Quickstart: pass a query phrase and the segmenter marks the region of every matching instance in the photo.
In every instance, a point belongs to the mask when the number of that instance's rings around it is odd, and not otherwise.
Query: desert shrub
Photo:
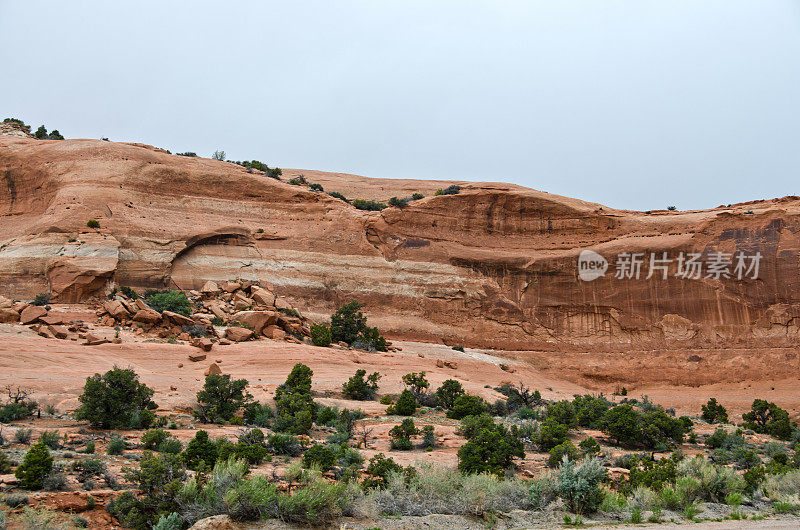
[[[478,415],[486,412],[487,408],[484,400],[480,397],[467,394],[464,394],[455,399],[453,406],[446,414],[448,418],[455,419],[461,419],[468,416]]]
[[[123,468],[123,473],[127,481],[135,485],[143,494],[140,498],[130,492],[125,492],[107,505],[107,511],[116,517],[124,526],[132,528],[151,528],[161,516],[179,511],[177,496],[186,478],[182,459],[178,455],[166,454],[157,455],[145,450],[138,468]]]
[[[321,444],[315,444],[306,450],[303,456],[303,467],[310,467],[315,466],[324,471],[331,469],[336,463],[337,450],[333,446]]]
[[[10,474],[12,470],[12,462],[10,458],[4,453],[0,452],[0,474]]]
[[[681,420],[673,418],[668,415],[661,409],[646,411],[641,418],[641,423],[640,442],[645,448],[654,449],[673,444],[679,444],[683,442],[684,426]]]
[[[31,438],[32,433],[32,429],[28,428],[20,428],[15,431],[14,436],[16,442],[24,444],[28,444]]]
[[[252,402],[252,396],[246,389],[249,382],[245,379],[231,380],[229,375],[214,374],[206,376],[203,389],[197,393],[198,409],[195,414],[204,423],[215,423],[232,420],[233,416]]]
[[[446,409],[452,409],[455,403],[456,399],[465,394],[461,383],[453,379],[449,379],[444,381],[440,387],[436,390],[434,394],[439,405]]]
[[[462,419],[458,433],[465,438],[469,440],[475,437],[484,429],[492,429],[495,424],[493,419],[489,414],[483,413],[485,414],[467,416]]]
[[[163,291],[149,290],[144,293],[144,298],[151,307],[158,312],[169,311],[188,317],[191,312],[191,304],[183,291],[175,290],[167,290]]]
[[[225,151],[221,150],[216,150],[212,155],[212,159],[220,161],[225,161],[226,157],[226,155]]]
[[[362,484],[366,488],[381,488],[386,486],[388,482],[388,478],[391,473],[400,473],[404,469],[391,458],[385,457],[382,453],[378,453],[370,459],[365,470],[367,477]]]
[[[86,443],[86,444],[83,451],[85,454],[94,454],[96,448],[95,443],[94,441],[90,441]]]
[[[559,467],[557,475],[559,497],[563,499],[568,510],[574,513],[583,514],[593,513],[598,509],[604,498],[604,494],[600,487],[606,476],[606,472],[597,459],[591,458],[579,462],[569,461],[564,463]]]
[[[577,425],[588,428],[599,429],[606,411],[611,407],[611,403],[603,397],[595,397],[588,395],[583,396],[576,396],[572,403],[575,413],[575,418]]]
[[[783,474],[767,476],[763,486],[763,490],[766,496],[775,502],[797,501],[800,497],[800,470],[794,470]]]
[[[577,421],[575,415],[575,408],[571,402],[564,400],[549,404],[546,408],[545,419],[551,421],[564,425],[570,428],[577,426]]]
[[[154,417],[151,411],[157,407],[152,398],[154,391],[138,381],[138,377],[132,369],[121,369],[116,367],[102,375],[98,374],[87,378],[83,392],[79,398],[81,405],[75,413],[76,420],[88,420],[93,426],[105,429],[123,428],[147,428]]]
[[[53,468],[53,459],[46,445],[40,441],[33,445],[29,451],[25,455],[23,463],[15,469],[15,476],[20,480],[19,484],[21,488],[34,490],[42,488],[43,482]]]
[[[543,509],[558,498],[558,484],[553,475],[547,474],[540,478],[529,482],[528,493],[532,508],[539,509]]]
[[[63,134],[62,136],[59,132],[59,131],[54,129],[47,135],[47,139],[54,140],[64,140]]]
[[[451,185],[446,188],[442,189],[438,189],[435,193],[436,196],[443,195],[454,195],[460,193],[460,186],[456,185]]]
[[[131,287],[127,286],[122,286],[120,289],[123,295],[132,300],[135,300],[139,298],[139,296]]]
[[[359,369],[355,373],[347,382],[343,384],[343,394],[349,399],[364,401],[373,399],[378,390],[378,382],[381,377],[378,372],[374,372],[365,378],[367,370]]]
[[[638,443],[640,438],[640,420],[638,412],[631,406],[626,404],[613,407],[606,412],[601,423],[601,430],[615,440],[617,445],[634,445]]]
[[[198,155],[194,152],[183,152],[181,153],[176,153],[177,156],[193,157],[197,157]]]
[[[751,407],[751,411],[742,416],[744,421],[743,426],[756,432],[767,434],[783,440],[789,440],[797,425],[790,421],[789,416],[787,411],[770,402],[760,399],[755,399]]]
[[[556,446],[550,450],[547,465],[552,468],[556,468],[563,462],[565,458],[570,461],[576,460],[578,456],[578,451],[572,442],[568,440]]]
[[[51,449],[57,449],[61,447],[61,437],[57,431],[44,430],[40,435],[39,442]]]
[[[697,484],[695,493],[686,497],[695,497],[699,500],[710,502],[723,502],[727,495],[733,493],[741,493],[745,486],[745,480],[732,469],[714,465],[703,457],[699,456],[691,459],[685,459],[678,464],[678,476],[695,480]],[[691,483],[684,482],[684,490],[686,490],[686,485]]]
[[[332,335],[330,327],[325,324],[313,324],[310,328],[311,337],[314,345],[322,347],[326,347],[330,346],[332,339]]]
[[[164,515],[159,518],[156,524],[153,528],[153,530],[182,530],[183,526],[183,522],[180,517],[178,513],[173,512],[168,515]]]
[[[351,345],[353,348],[369,351],[387,351],[387,341],[380,333],[378,329],[374,327],[365,327],[359,334],[356,339]]]
[[[374,504],[381,515],[390,516],[423,516],[431,514],[478,516],[528,509],[534,506],[529,493],[528,485],[523,481],[517,479],[503,480],[488,474],[462,474],[446,468],[423,464],[410,478],[398,471],[391,472],[384,489],[372,491],[369,495],[369,500]]]
[[[425,196],[422,194],[418,192],[416,192],[412,194],[411,199],[414,200],[419,200],[424,198]]]
[[[166,440],[171,435],[162,429],[150,429],[142,435],[141,442],[144,449],[149,450],[156,450],[160,444]]]
[[[253,465],[259,464],[265,460],[271,460],[263,432],[256,428],[245,432],[239,436],[236,444],[233,444],[223,439],[218,440],[216,446],[218,460],[226,461],[232,458],[245,461]]]
[[[596,439],[590,436],[581,441],[578,445],[578,447],[584,455],[589,455],[589,456],[598,454],[601,450],[600,444],[598,443]]]
[[[389,430],[390,442],[392,449],[401,450],[410,450],[413,446],[411,440],[412,437],[417,435],[421,432],[415,426],[413,419],[407,418],[397,425],[396,425]]]
[[[180,454],[183,449],[183,445],[177,438],[173,437],[169,437],[158,445],[157,450],[162,453]]]
[[[437,440],[433,425],[424,425],[421,431],[423,439],[422,440],[422,447],[429,450],[433,449],[437,444]]]
[[[113,434],[111,438],[107,447],[107,453],[110,455],[122,455],[126,447],[126,443],[122,437],[117,434]]]
[[[193,439],[189,441],[183,455],[184,460],[190,469],[197,469],[201,464],[206,468],[212,468],[217,460],[217,447],[209,438],[208,433],[204,430],[198,430]]]
[[[701,418],[708,423],[727,423],[728,421],[727,409],[717,402],[716,398],[710,398],[707,404],[701,406],[701,412],[702,410]]]
[[[353,301],[342,305],[331,317],[331,327],[332,339],[335,341],[342,341],[349,344],[356,340],[359,334],[366,326],[367,319],[360,310],[364,305]]]
[[[567,441],[568,431],[568,427],[551,420],[545,420],[541,425],[539,430],[533,441],[540,451],[548,452],[555,447]]]
[[[482,429],[458,450],[459,470],[466,473],[491,473],[501,475],[513,464],[513,458],[525,458],[523,443],[516,437],[503,425],[496,424],[491,427]]]
[[[314,191],[324,192],[324,190],[323,186],[317,183],[311,183],[310,185],[309,183],[309,188]]]
[[[274,430],[294,434],[307,434],[316,418],[317,412],[317,407],[310,395],[313,371],[307,366],[298,362],[287,377],[286,381],[276,389],[275,395],[276,405],[276,418],[273,424]]]
[[[394,404],[389,406],[387,409],[387,414],[394,414],[404,416],[412,416],[416,411],[419,406],[414,396],[410,390],[406,389],[401,392]]]
[[[304,450],[296,436],[288,434],[277,433],[272,435],[268,439],[268,446],[274,454],[293,456],[297,456]]]
[[[7,506],[11,508],[15,508],[27,505],[29,501],[28,495],[19,493],[9,493],[3,496],[3,503]]]
[[[410,199],[401,199],[397,197],[394,196],[390,198],[388,202],[388,206],[392,207],[396,207],[400,208],[404,207],[408,204],[409,200]]]
[[[660,491],[665,485],[674,484],[677,478],[677,458],[664,458],[657,461],[650,458],[637,459],[637,464],[631,465],[627,483],[620,485],[619,491],[626,494],[630,494],[634,490],[639,487],[646,487],[655,491]]]
[[[87,227],[90,228],[96,229],[100,228],[100,224],[98,220],[94,219],[89,219],[86,224]]]
[[[338,192],[334,191],[328,193],[330,196],[341,200],[348,203],[350,202],[344,195]]]
[[[269,426],[274,415],[273,409],[268,405],[259,403],[254,401],[244,406],[243,413],[243,422],[247,425],[252,425],[260,427],[267,427]]]
[[[350,202],[356,209],[368,211],[379,211],[387,208],[387,205],[378,201],[361,199],[354,199]]]
[[[339,413],[337,407],[329,407],[325,406],[327,407],[322,407],[318,410],[316,422],[319,425],[331,425],[337,421]]]

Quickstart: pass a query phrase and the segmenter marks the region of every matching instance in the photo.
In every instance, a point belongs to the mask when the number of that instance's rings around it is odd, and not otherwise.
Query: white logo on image
[[[578,272],[579,278],[583,281],[592,281],[600,277],[604,276],[608,268],[608,262],[602,255],[590,250],[583,250],[578,257]]]

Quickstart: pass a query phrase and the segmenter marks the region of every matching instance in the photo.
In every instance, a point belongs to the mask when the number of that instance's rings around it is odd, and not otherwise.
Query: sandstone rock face
[[[20,317],[19,313],[17,313],[14,309],[10,308],[0,308],[0,323],[15,323],[19,321]]]
[[[103,307],[107,313],[116,319],[130,318],[131,314],[130,313],[123,303],[117,300],[113,300],[105,303]]]
[[[391,338],[442,341],[476,347],[538,349],[603,343],[636,346],[690,341],[696,347],[730,344],[792,344],[800,333],[800,198],[790,197],[690,212],[629,212],[507,184],[463,183],[459,195],[432,197],[433,191],[451,183],[378,179],[303,170],[307,179],[351,197],[383,200],[419,191],[427,196],[404,207],[364,213],[339,200],[218,161],[174,156],[144,146],[87,140],[42,142],[19,136],[0,136],[0,295],[29,300],[38,292],[52,292],[56,301],[75,301],[101,295],[108,282],[142,288],[177,287],[201,291],[210,281],[234,296],[239,293],[258,305],[293,306],[314,319],[325,320],[342,301],[360,300],[371,323]],[[762,255],[758,279],[729,277],[688,279],[676,276],[680,253],[698,253],[707,264],[714,253]],[[589,282],[578,277],[578,258],[583,250],[593,250],[609,261],[606,275]],[[623,253],[642,254],[642,277],[615,277],[617,256]],[[650,258],[666,252],[672,260],[666,277],[645,278]],[[254,290],[229,278],[270,282],[275,289]],[[99,219],[101,229],[86,229],[88,218]],[[207,308],[217,316],[229,320],[225,311]],[[285,169],[286,181],[299,171]]]

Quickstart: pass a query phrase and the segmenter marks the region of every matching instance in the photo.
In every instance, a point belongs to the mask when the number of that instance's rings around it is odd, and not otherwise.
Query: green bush
[[[183,522],[180,517],[178,513],[174,512],[168,515],[164,515],[159,518],[156,524],[153,528],[153,530],[182,530],[183,526]]]
[[[422,372],[405,374],[402,378],[403,382],[416,398],[418,398],[429,388],[430,384],[426,377],[426,371],[420,371]]]
[[[604,416],[601,425],[601,430],[615,440],[616,444],[634,445],[638,443],[640,438],[640,422],[639,413],[631,406],[626,404],[616,406],[608,410]]]
[[[575,397],[572,403],[575,410],[575,417],[577,424],[582,427],[600,430],[603,417],[608,409],[611,407],[611,403],[603,397],[595,397],[588,395]]]
[[[492,417],[489,414],[485,413],[484,414],[467,416],[461,420],[458,432],[459,434],[468,440],[473,438],[479,434],[483,429],[493,429],[495,424]]]
[[[269,427],[274,416],[274,412],[272,408],[267,405],[256,402],[251,402],[244,406],[243,419],[244,424],[249,425],[254,425],[260,427]]]
[[[455,419],[461,419],[469,416],[473,416],[483,414],[487,409],[485,401],[480,397],[467,394],[464,394],[455,399],[453,406],[446,414],[448,418]]]
[[[381,377],[378,372],[374,372],[365,378],[367,370],[359,369],[355,373],[347,382],[343,384],[343,392],[345,397],[349,399],[364,401],[373,399],[378,390],[378,382]]]
[[[38,407],[36,402],[28,400],[20,400],[22,401],[8,403],[0,406],[0,422],[5,423],[27,418],[33,415],[37,411]]]
[[[402,391],[394,405],[390,405],[387,409],[387,414],[394,414],[402,416],[412,416],[416,411],[419,406],[411,391],[407,389]]]
[[[444,189],[438,189],[435,193],[436,196],[443,195],[454,195],[459,193],[460,191],[460,186],[456,185],[451,185]]]
[[[390,429],[389,433],[390,439],[391,437],[390,444],[392,449],[401,450],[408,450],[412,449],[413,445],[411,441],[412,437],[421,433],[415,426],[413,419],[407,418],[400,424],[396,425]]]
[[[159,291],[153,290],[149,290],[145,292],[144,298],[151,307],[158,312],[169,311],[180,314],[189,318],[191,311],[191,304],[184,292],[176,290]]]
[[[578,446],[583,454],[591,456],[600,453],[601,449],[599,444],[596,439],[590,436],[581,441]]]
[[[318,444],[314,444],[304,453],[303,460],[303,467],[310,467],[314,466],[319,467],[322,471],[326,471],[332,468],[336,463],[337,451],[335,447],[328,445]]]
[[[458,454],[459,461],[458,469],[466,473],[490,473],[501,476],[513,463],[513,458],[525,458],[523,443],[502,425],[496,424],[490,428],[484,428],[473,437],[459,449]]]
[[[402,199],[401,199],[397,197],[391,197],[388,202],[388,206],[392,207],[396,207],[400,208],[404,207],[408,204],[409,200],[408,198]]]
[[[98,220],[94,219],[89,219],[85,225],[89,228],[96,229],[100,228],[100,224]]]
[[[332,340],[337,342],[341,341],[351,345],[358,337],[358,336],[366,327],[367,319],[360,310],[364,306],[356,301],[352,301],[345,304],[337,309],[335,313],[331,316],[331,328]]]
[[[83,392],[79,398],[81,405],[75,413],[76,419],[89,421],[92,426],[99,427],[104,429],[147,428],[155,416],[150,411],[158,407],[151,399],[155,391],[138,381],[138,377],[132,369],[121,369],[116,367],[102,375],[98,374],[87,378]]]
[[[329,192],[328,194],[332,197],[339,199],[347,203],[351,202],[342,194],[338,192],[334,191],[335,192]]]
[[[24,489],[35,490],[42,488],[43,482],[53,468],[53,459],[46,445],[41,441],[33,445],[29,451],[25,455],[23,463],[17,467],[14,474],[19,480],[19,486]]]
[[[252,401],[252,396],[246,389],[249,382],[245,379],[231,380],[229,375],[213,374],[206,376],[203,390],[197,392],[198,409],[195,415],[204,423],[216,423],[230,420],[243,408],[247,407]]]
[[[204,430],[198,430],[193,439],[189,441],[183,455],[184,460],[190,469],[196,469],[201,465],[207,469],[212,468],[217,460],[217,447],[209,438],[208,433]]]
[[[386,487],[390,473],[400,473],[404,469],[391,458],[385,457],[382,453],[378,453],[370,459],[364,473],[369,476],[364,480],[363,485],[366,488],[381,488]]]
[[[568,431],[567,426],[555,422],[547,418],[541,425],[539,431],[535,437],[534,442],[538,447],[540,451],[548,452],[555,447],[567,441]]]
[[[303,449],[297,437],[289,434],[276,433],[269,437],[268,442],[269,447],[273,453],[281,455],[297,456],[301,453]]]
[[[314,345],[322,347],[326,347],[330,346],[332,339],[332,335],[330,327],[325,324],[313,324],[310,328],[311,337]]]
[[[356,209],[368,211],[379,211],[388,208],[386,204],[377,201],[371,200],[358,199],[354,199],[350,202]]]
[[[16,508],[27,505],[29,501],[29,497],[25,494],[15,493],[9,493],[3,496],[3,503],[10,508]]]
[[[12,471],[12,463],[8,456],[4,453],[0,453],[0,474],[10,474]]]
[[[566,441],[549,450],[549,456],[547,465],[552,468],[556,468],[563,462],[565,457],[570,461],[576,460],[578,456],[578,450],[571,441]]]
[[[563,463],[560,467],[557,475],[559,496],[563,499],[568,510],[577,514],[590,514],[596,512],[605,497],[600,485],[606,478],[606,471],[595,457],[578,462],[571,461]]]
[[[377,328],[364,327],[365,329],[361,331],[355,341],[350,345],[354,348],[369,351],[387,351],[387,340],[382,336]]]
[[[169,437],[158,445],[157,450],[162,453],[180,454],[183,450],[183,446],[181,442],[177,438],[173,437]]]
[[[317,407],[310,395],[313,371],[306,365],[299,363],[293,367],[284,384],[280,385],[275,391],[276,409],[276,418],[273,424],[274,430],[299,435],[308,433],[316,419],[317,413]]]
[[[40,435],[39,442],[51,449],[59,449],[61,446],[61,437],[57,431],[44,430]]]
[[[117,434],[112,434],[111,438],[107,447],[107,454],[112,455],[122,455],[127,446],[126,442],[124,440],[121,436]]]
[[[702,413],[700,418],[709,423],[727,423],[728,421],[727,409],[717,402],[716,398],[710,398],[706,405],[701,406]]]
[[[141,442],[144,449],[149,450],[156,450],[160,444],[171,435],[162,429],[150,429],[142,435]]]
[[[783,440],[790,440],[793,431],[796,427],[795,423],[790,421],[789,416],[787,411],[768,401],[760,399],[755,399],[751,407],[751,411],[742,416],[744,421],[743,426],[756,432],[770,435]]]
[[[457,399],[465,393],[461,384],[461,383],[453,379],[447,379],[442,384],[434,393],[438,404],[444,408],[449,410],[453,408]]]
[[[741,493],[745,487],[745,480],[730,468],[716,466],[701,456],[689,459],[685,459],[679,464],[677,470],[680,477],[696,481],[696,485],[689,481],[679,482],[679,486],[686,492],[685,498],[690,502],[695,500],[722,503],[730,493]]]

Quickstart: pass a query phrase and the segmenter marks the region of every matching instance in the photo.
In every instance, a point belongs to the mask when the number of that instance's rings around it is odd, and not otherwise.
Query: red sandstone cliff
[[[345,299],[364,301],[371,321],[392,336],[489,347],[528,349],[562,347],[569,343],[636,343],[682,341],[696,344],[794,342],[800,328],[800,287],[798,275],[800,199],[793,197],[704,211],[647,213],[623,211],[507,184],[463,183],[459,195],[431,196],[451,182],[377,179],[312,171],[286,170],[281,182],[230,163],[171,155],[149,146],[88,140],[45,141],[0,135],[0,295],[30,299],[36,292],[51,291],[61,301],[75,301],[103,293],[110,286],[199,288],[207,279],[253,278],[268,281],[310,316],[322,319]],[[762,254],[758,279],[676,279],[674,262],[667,278],[642,279],[614,279],[614,259],[620,252],[667,253],[732,253]],[[285,182],[301,172],[310,181],[353,198],[385,199],[420,192],[429,196],[404,207],[366,213],[327,195]],[[611,261],[606,276],[589,283],[577,279],[577,258],[582,249],[593,249]],[[100,230],[86,228],[88,218],[100,221]]]

